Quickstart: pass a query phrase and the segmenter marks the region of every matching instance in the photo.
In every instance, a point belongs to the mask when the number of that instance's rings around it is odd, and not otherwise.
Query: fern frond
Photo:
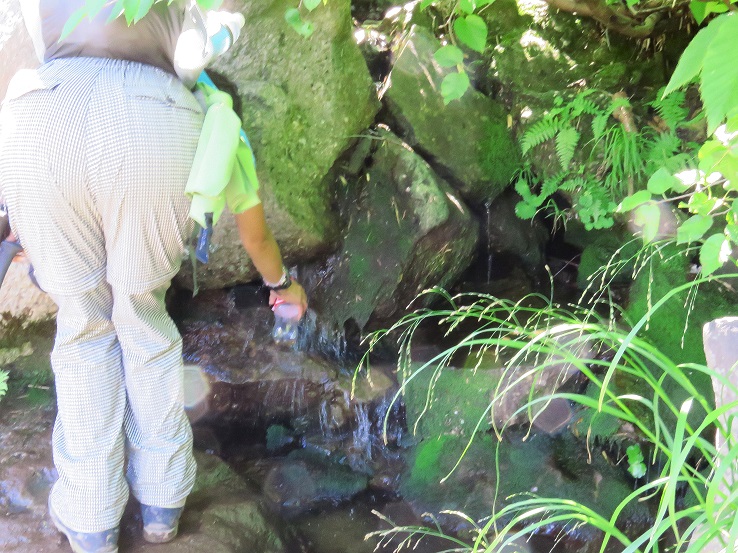
[[[587,181],[584,177],[580,176],[576,176],[562,182],[559,188],[563,191],[567,192],[571,194],[577,192],[586,186]]]
[[[679,150],[681,146],[681,141],[674,132],[658,133],[649,143],[645,158],[647,163],[661,164],[675,155]]]
[[[546,179],[541,186],[541,190],[539,195],[542,200],[552,195],[559,189],[561,184],[570,172],[567,171],[562,171]]]
[[[580,133],[573,127],[566,127],[559,132],[556,137],[556,150],[562,169],[567,170],[572,160],[580,138]]]
[[[559,121],[549,118],[545,118],[535,123],[525,132],[521,141],[521,146],[522,154],[525,155],[528,151],[554,137],[560,129],[560,125]]]
[[[604,112],[594,101],[579,94],[571,103],[571,117],[577,117],[585,113],[591,115],[595,116]]]
[[[688,109],[684,107],[685,95],[684,91],[676,91],[662,99],[660,90],[655,100],[649,103],[649,106],[653,108],[664,123],[668,128],[673,130],[681,123],[685,121],[689,113]]]
[[[597,142],[604,136],[607,123],[609,119],[610,115],[609,113],[603,113],[596,116],[592,121],[592,129],[594,141]]]

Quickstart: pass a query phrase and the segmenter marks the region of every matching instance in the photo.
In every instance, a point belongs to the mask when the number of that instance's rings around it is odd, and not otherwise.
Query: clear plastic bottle
[[[275,318],[272,336],[276,343],[288,346],[294,346],[297,340],[300,317],[300,309],[298,305],[288,303],[281,299],[277,299],[272,308]]]

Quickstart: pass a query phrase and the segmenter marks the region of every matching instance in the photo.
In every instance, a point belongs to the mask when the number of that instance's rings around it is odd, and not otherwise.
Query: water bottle
[[[283,300],[278,298],[272,307],[275,319],[272,334],[275,343],[288,346],[295,346],[298,335],[298,329],[300,318],[300,306],[288,303]]]

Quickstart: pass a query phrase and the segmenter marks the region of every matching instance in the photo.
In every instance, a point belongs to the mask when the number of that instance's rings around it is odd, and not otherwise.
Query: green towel
[[[226,204],[233,213],[240,213],[260,203],[258,192],[259,185],[255,167],[253,154],[249,146],[241,137],[241,121],[232,108],[232,98],[226,93],[199,82],[197,88],[203,93],[207,109],[193,164],[185,191],[192,199],[189,216],[202,227],[206,227],[205,213],[213,213],[213,224],[217,223]]]

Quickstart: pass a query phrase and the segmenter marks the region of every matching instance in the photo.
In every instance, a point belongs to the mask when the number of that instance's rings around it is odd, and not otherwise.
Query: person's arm
[[[284,267],[279,247],[266,223],[262,203],[257,205],[235,216],[240,238],[244,248],[262,277],[265,283],[278,283],[284,275]],[[307,308],[307,300],[305,292],[300,284],[292,279],[292,284],[286,289],[270,292],[270,305],[278,297],[288,303],[300,306],[302,315]]]

